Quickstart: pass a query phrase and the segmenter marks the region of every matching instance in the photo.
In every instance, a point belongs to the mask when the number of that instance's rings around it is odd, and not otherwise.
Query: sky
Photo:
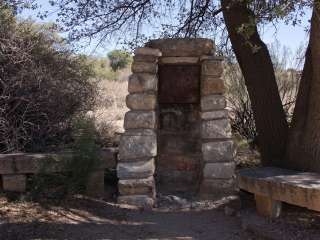
[[[276,28],[270,24],[264,27],[261,31],[261,35],[264,42],[268,44],[271,44],[278,40],[282,47],[283,46],[290,48],[293,53],[302,45],[306,45],[308,39],[308,35],[305,30],[309,25],[309,20],[311,16],[311,12],[307,12],[307,13],[302,19],[302,24],[294,26],[290,25],[286,25],[283,21],[279,23]],[[37,3],[41,6],[40,10],[49,12],[49,16],[44,20],[37,18],[37,14],[39,10],[26,10],[21,13],[19,17],[26,18],[30,17],[38,22],[55,22],[57,16],[54,8],[49,5],[48,0],[37,0]],[[105,44],[104,43],[104,47],[100,47],[96,49],[96,44],[98,40],[94,39],[91,44],[80,50],[81,53],[87,54],[91,54],[100,56],[104,56],[110,51],[117,48],[121,48],[121,45],[119,45],[114,41],[110,41]]]

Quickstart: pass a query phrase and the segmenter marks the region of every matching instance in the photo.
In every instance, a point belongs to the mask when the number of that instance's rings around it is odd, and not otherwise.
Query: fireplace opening
[[[197,192],[200,178],[201,149],[200,120],[200,76],[201,70],[199,65],[160,65],[158,72],[159,81],[158,102],[158,154],[156,162],[156,182],[158,190],[165,193],[190,192]]]

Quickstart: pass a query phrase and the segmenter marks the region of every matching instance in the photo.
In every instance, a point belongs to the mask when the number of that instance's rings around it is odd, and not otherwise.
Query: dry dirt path
[[[176,211],[168,211],[164,208],[152,211],[140,211],[136,209],[127,209],[121,208],[113,203],[80,197],[78,198],[69,200],[57,206],[40,204],[27,202],[9,202],[4,198],[0,198],[0,240],[59,239],[174,239],[229,240],[252,239],[242,231],[240,218],[235,216],[226,216],[223,209],[210,208],[204,209],[192,209]]]

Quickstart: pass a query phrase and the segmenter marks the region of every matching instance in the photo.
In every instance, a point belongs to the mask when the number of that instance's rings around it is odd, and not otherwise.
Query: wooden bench
[[[2,189],[6,192],[25,192],[26,190],[27,174],[35,174],[43,171],[43,167],[45,163],[45,171],[48,173],[55,173],[64,171],[61,159],[72,157],[72,153],[39,154],[23,153],[15,153],[11,154],[0,154],[0,174],[2,181]],[[106,168],[116,168],[117,148],[107,148],[100,151],[101,164],[90,175],[87,184],[87,195],[98,197],[102,195],[104,191],[104,172]]]
[[[253,193],[255,196],[256,206],[257,212],[261,215],[274,218],[279,216],[281,212],[281,203],[284,202],[317,211],[320,211],[320,174],[306,172],[302,172],[270,167],[244,169],[237,171],[237,177],[238,187],[243,190]]]

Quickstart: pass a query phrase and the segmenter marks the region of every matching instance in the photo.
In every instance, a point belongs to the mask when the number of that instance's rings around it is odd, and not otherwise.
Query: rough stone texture
[[[236,152],[235,149],[233,141],[229,140],[231,141],[212,142],[202,143],[202,148],[203,160],[206,162],[224,162],[233,161]]]
[[[133,73],[149,73],[156,74],[158,70],[158,65],[156,63],[148,62],[140,62],[134,61],[132,65],[131,69]]]
[[[201,112],[201,119],[206,120],[211,120],[224,118],[228,118],[228,110],[217,110],[215,111],[205,112]]]
[[[148,178],[139,179],[121,180],[119,180],[118,185],[118,187],[120,195],[147,195],[154,198],[155,196],[155,184],[154,177],[152,176]]]
[[[138,161],[134,162],[119,162],[117,166],[117,174],[119,179],[136,179],[145,178],[149,177],[153,175],[155,170],[155,165],[154,160],[152,157],[151,159]]]
[[[155,202],[156,201],[152,198],[146,195],[130,195],[126,196],[119,196],[118,199],[118,203],[121,204],[125,204],[134,206],[145,209],[150,209],[154,206]]]
[[[228,179],[232,178],[235,173],[235,164],[232,162],[228,162],[230,163],[207,163],[204,165],[203,174],[203,178],[206,179],[216,179],[214,178],[223,179]]]
[[[269,167],[262,167],[260,168],[244,169],[239,171],[237,174],[237,179],[239,188],[252,193],[265,196],[275,200],[280,201],[318,211],[320,211],[320,174],[305,172],[301,172],[284,169]]]
[[[204,55],[200,56],[199,60],[202,62],[208,60],[221,61],[225,60],[225,57],[221,56],[209,55]]]
[[[230,138],[232,137],[231,126],[228,119],[220,119],[218,120],[212,120],[204,121],[202,122],[201,135],[203,139],[221,139]]]
[[[126,136],[156,136],[156,131],[153,129],[129,129],[127,130],[121,135]]]
[[[119,150],[119,161],[127,160],[131,160],[139,158],[152,157],[156,156],[157,154],[157,142],[156,135],[142,135],[138,136],[130,135],[125,135],[121,136]]]
[[[200,66],[196,65],[174,65],[160,65],[158,75],[161,83],[159,84],[158,101],[161,104],[196,104],[198,105],[200,97]]]
[[[158,61],[158,57],[150,55],[135,55],[133,58],[134,62],[144,62],[157,63]]]
[[[201,110],[204,111],[221,110],[225,109],[226,105],[226,100],[224,96],[222,95],[209,95],[201,98]]]
[[[127,95],[126,100],[126,104],[129,109],[136,110],[153,110],[156,108],[157,102],[156,96],[155,94],[139,93],[135,93]]]
[[[211,60],[209,61],[203,61],[202,64],[202,75],[207,75],[216,77],[220,77],[221,76],[223,72],[222,63],[220,60]]]
[[[0,174],[17,174],[24,173],[22,174],[36,173],[40,171],[44,163],[46,166],[46,171],[51,172],[59,172],[63,171],[63,165],[61,159],[72,158],[72,153],[48,154],[38,154],[22,153],[4,154],[0,154]],[[97,168],[112,168],[116,166],[117,148],[106,148],[101,150],[99,154],[102,160],[101,165]]]
[[[163,57],[159,59],[159,64],[198,64],[199,60],[199,58],[197,57]]]
[[[202,96],[204,96],[214,94],[221,94],[225,93],[226,89],[223,80],[220,78],[208,76],[203,76],[201,82],[201,92]]]
[[[160,50],[159,49],[144,47],[140,47],[142,48],[136,48],[134,52],[135,55],[147,55],[159,57],[163,55],[162,54]]]
[[[159,156],[158,155],[157,163],[157,167],[159,171],[161,167],[164,171],[170,170],[185,171],[191,171],[198,172],[200,165],[201,154],[197,153],[198,154],[185,154],[181,153],[179,154],[163,154]]]
[[[88,180],[86,186],[86,193],[88,196],[95,197],[103,197],[104,195],[104,170],[96,170],[98,171],[94,171],[89,175]]]
[[[15,192],[25,192],[26,190],[26,175],[21,174],[18,174],[14,175],[2,175],[2,179],[3,189],[4,191]]]
[[[154,111],[130,111],[125,114],[124,123],[124,128],[127,129],[133,129],[146,128],[155,129],[157,125],[156,122],[156,112]]]
[[[193,171],[169,170],[167,169],[165,170],[160,167],[160,168],[156,170],[160,172],[156,174],[157,182],[157,187],[160,191],[161,192],[170,193],[174,194],[178,192],[195,193],[198,191],[199,183],[199,171],[197,172]]]
[[[149,47],[158,49],[162,52],[162,56],[177,56],[181,57],[190,56],[213,55],[214,53],[214,45],[212,40],[199,38],[195,39],[183,39],[179,38],[181,39],[162,39],[152,40],[147,43],[146,42],[146,47]]]
[[[201,157],[201,144],[199,104],[163,104],[159,103],[159,118],[158,143],[157,170],[157,179],[158,187],[164,187],[166,192],[183,191],[193,191],[198,185],[198,179]]]
[[[155,74],[141,73],[139,74],[134,74],[130,75],[128,83],[128,89],[129,93],[138,93],[152,91],[157,91],[158,89],[158,79],[156,75]]]
[[[234,179],[205,179],[201,182],[200,187],[199,194],[201,198],[212,199],[216,199],[225,196],[231,195],[236,193],[235,183]]]

